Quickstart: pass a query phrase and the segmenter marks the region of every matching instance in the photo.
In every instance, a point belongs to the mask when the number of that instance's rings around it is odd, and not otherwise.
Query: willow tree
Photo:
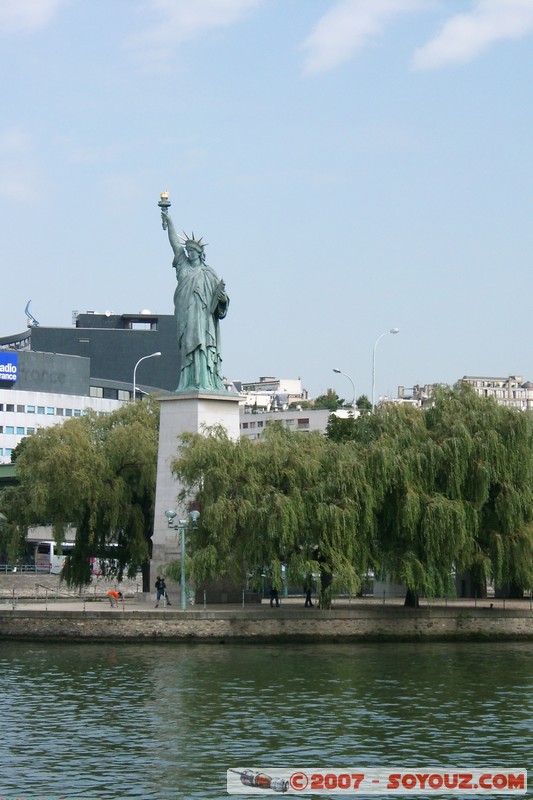
[[[64,424],[42,429],[22,441],[15,454],[18,485],[5,490],[0,500],[0,505],[11,529],[20,537],[25,536],[29,526],[47,523],[52,525],[55,540],[60,544],[64,539],[67,527],[73,527],[76,533],[74,550],[65,565],[62,575],[69,586],[83,586],[91,581],[90,557],[102,558],[108,569],[120,580],[124,573],[134,577],[140,565],[143,572],[143,590],[149,591],[149,562],[153,525],[157,459],[159,410],[155,401],[149,399],[143,402],[131,403],[106,416],[97,416],[91,412],[86,416],[68,420]]]
[[[454,389],[441,389],[432,408],[425,413],[427,427],[433,439],[441,443],[444,457],[441,470],[436,479],[441,491],[454,498],[460,497],[472,516],[475,529],[473,554],[469,565],[477,591],[482,592],[488,579],[522,597],[524,588],[533,587],[533,418],[530,413],[502,406],[491,398],[481,398],[468,386],[459,383]]]
[[[375,514],[375,536],[381,569],[398,582],[405,583],[407,587],[406,604],[416,603],[418,595],[433,596],[454,592],[453,572],[467,565],[472,552],[474,528],[472,517],[459,498],[447,496],[436,483],[435,478],[443,467],[443,451],[428,433],[423,412],[408,406],[386,406],[376,414],[362,421],[359,445],[364,450],[368,479],[372,482]]]
[[[386,405],[375,414],[357,420],[352,431],[333,429],[333,434],[345,440],[352,432],[355,445],[360,448],[367,470],[367,481],[372,484],[376,543],[383,569],[395,579],[406,583],[408,591],[407,602],[415,602],[418,594],[433,596],[454,591],[454,573],[469,569],[480,587],[490,580],[530,587],[533,581],[532,519],[533,455],[533,421],[530,416],[477,396],[469,387],[460,385],[453,389],[443,388],[437,391],[432,406],[426,411],[402,405]]]
[[[282,564],[286,565],[289,583],[302,586],[311,575],[320,575],[321,604],[327,606],[334,591],[342,589],[354,591],[360,586],[360,576],[367,568],[370,557],[372,514],[368,504],[368,488],[354,447],[340,447],[317,433],[306,434],[289,431],[274,425],[268,427],[261,441],[250,441],[246,437],[232,442],[222,428],[215,428],[200,434],[184,434],[178,456],[172,464],[172,471],[183,486],[182,501],[193,500],[201,506],[200,524],[191,542],[193,576],[200,582],[225,575],[240,583],[248,576],[259,576],[265,568],[270,571],[274,588],[282,589]]]

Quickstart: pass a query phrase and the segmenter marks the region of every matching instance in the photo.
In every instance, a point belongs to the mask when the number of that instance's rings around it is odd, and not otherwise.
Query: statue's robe
[[[178,343],[181,360],[180,378],[177,390],[207,390],[224,391],[224,386],[221,373],[221,361],[219,320],[226,316],[229,300],[222,283],[212,268],[203,263],[193,267],[186,253],[182,251],[174,260],[174,264],[178,281],[174,296]],[[216,297],[222,288],[221,297]]]

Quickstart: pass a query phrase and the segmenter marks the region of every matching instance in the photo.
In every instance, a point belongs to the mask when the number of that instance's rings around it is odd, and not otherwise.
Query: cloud
[[[21,128],[11,127],[0,131],[0,196],[12,200],[25,200],[34,199],[37,195],[36,188],[36,173],[33,160],[33,141],[31,136]]]
[[[26,33],[45,27],[63,4],[64,5],[72,0],[10,0],[4,0],[0,6],[0,33]]]
[[[230,26],[237,22],[247,14],[260,6],[266,0],[150,0],[145,4],[149,12],[157,14],[161,20],[157,24],[150,26],[144,31],[130,39],[130,44],[149,56],[155,56],[159,49],[159,60],[162,61],[166,56],[169,49],[179,42],[194,39],[209,30]]]
[[[389,22],[396,16],[427,8],[429,4],[428,0],[340,0],[330,11],[321,18],[311,35],[305,40],[303,47],[308,51],[304,70],[308,74],[315,74],[331,70],[352,58],[356,51],[361,49],[374,37],[381,33]]]
[[[114,142],[110,142],[100,145],[96,144],[88,145],[81,143],[79,137],[68,134],[57,136],[54,141],[54,146],[61,150],[64,159],[72,163],[95,165],[99,165],[113,163],[124,151],[124,144],[120,141]]]
[[[32,140],[30,135],[21,128],[15,126],[0,130],[0,158],[4,158],[25,157],[32,149]]]
[[[35,173],[29,165],[25,164],[16,165],[6,164],[2,166],[0,177],[0,197],[9,200],[7,201],[26,202],[37,199],[40,195],[36,188],[36,180]]]
[[[473,9],[470,13],[460,14],[452,17],[446,22],[438,35],[416,51],[413,58],[413,66],[417,69],[433,69],[454,64],[461,64],[471,61],[487,49],[494,43],[500,40],[521,38],[533,32],[533,0],[475,0]]]

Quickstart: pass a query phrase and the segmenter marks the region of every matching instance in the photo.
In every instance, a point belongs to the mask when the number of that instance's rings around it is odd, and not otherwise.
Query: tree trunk
[[[321,609],[331,609],[332,593],[331,589],[332,579],[331,573],[321,569],[320,580],[320,586],[319,605]]]
[[[512,580],[508,587],[508,599],[523,599],[524,595],[524,588]]]
[[[150,561],[146,560],[141,564],[142,582],[142,589],[143,593],[150,592]]]
[[[418,608],[420,604],[419,603],[419,597],[417,593],[413,590],[408,588],[406,594],[404,604],[405,608],[406,607]]]

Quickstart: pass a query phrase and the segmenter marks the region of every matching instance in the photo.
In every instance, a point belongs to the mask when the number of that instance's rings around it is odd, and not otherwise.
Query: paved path
[[[182,614],[179,598],[169,606],[160,606],[156,610],[154,600],[141,597],[128,596],[115,608],[111,607],[105,595],[97,597],[90,595],[84,599],[77,596],[63,596],[34,599],[30,598],[5,597],[0,600],[0,610],[60,611],[65,612],[99,612],[109,614],[119,614],[124,612],[151,613],[161,615]],[[275,615],[280,612],[287,613],[303,611],[311,615],[321,612],[315,604],[312,608],[304,608],[304,597],[291,597],[283,600],[279,608],[271,608],[268,599],[260,603],[234,604],[188,605],[186,612],[205,612],[225,614],[229,612],[246,612],[254,616],[258,614]],[[446,608],[460,610],[464,609],[507,610],[533,611],[533,605],[530,599],[518,600],[491,599],[477,601],[468,599],[427,601],[422,600],[420,608],[424,609],[431,608],[438,609]],[[403,607],[403,599],[392,599],[383,604],[383,600],[369,597],[351,600],[338,600],[333,603],[331,611],[350,611],[359,612],[367,609]]]
[[[110,613],[131,612],[152,612],[162,614],[181,613],[179,588],[170,593],[172,606],[155,608],[154,594],[142,595],[140,577],[120,583],[98,579],[80,593],[66,590],[59,580],[59,576],[40,573],[0,573],[0,609],[50,610],[61,611],[94,611]],[[421,607],[469,609],[475,608],[494,609],[515,609],[523,611],[533,610],[533,601],[529,598],[518,600],[505,600],[501,598],[489,598],[477,601],[463,598],[452,600],[439,599],[429,602],[421,599]],[[270,607],[269,598],[260,603],[202,605],[187,606],[187,611],[206,611],[222,613],[245,610],[252,614],[276,614],[278,609]],[[360,598],[334,600],[332,610],[361,610],[375,606],[403,607],[403,597],[389,598],[367,596]],[[304,609],[304,596],[281,598],[280,610],[287,612]],[[125,594],[124,606],[114,609],[110,607],[106,594],[111,587]],[[304,610],[312,615],[318,611],[315,604],[312,608]]]

